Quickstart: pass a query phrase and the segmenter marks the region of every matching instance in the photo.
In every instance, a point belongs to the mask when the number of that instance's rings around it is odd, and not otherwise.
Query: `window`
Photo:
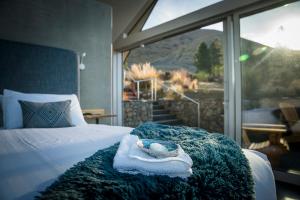
[[[300,173],[300,164],[299,160],[300,152],[300,50],[300,2],[295,2],[281,7],[256,14],[241,19],[240,23],[241,41],[241,54],[240,59],[242,70],[242,103],[243,135],[243,143],[244,147],[257,150],[266,154],[271,162],[273,168],[275,169],[293,173]]]
[[[221,1],[223,0],[186,0],[176,1],[176,3],[172,0],[158,0],[152,12],[146,22],[142,30],[145,30],[153,27],[166,22],[170,21],[174,19],[192,12],[208,6],[216,3]]]
[[[145,121],[154,121],[159,123],[197,127],[201,127],[213,132],[224,133],[224,109],[223,105],[224,97],[224,73],[223,50],[223,24],[222,22],[169,38],[131,50],[124,64],[124,91],[123,95],[124,117],[124,126],[136,126]]]
[[[234,16],[241,16],[241,18],[229,16],[224,20],[228,25],[223,33],[223,23],[219,23],[188,32],[131,50],[126,56],[124,64],[124,91],[123,96],[124,126],[135,126],[145,121],[162,121],[166,123],[178,120],[174,124],[193,126],[199,126],[211,132],[224,132],[224,114],[230,120],[226,120],[226,134],[239,142],[242,135],[242,147],[264,152],[268,157],[274,170],[288,172],[291,177],[300,173],[300,108],[300,3],[298,1],[265,11],[260,11],[271,4],[261,4],[234,12]],[[160,4],[168,2],[159,0],[143,29],[152,27],[198,9],[202,6],[194,8],[183,13],[169,17],[154,18]],[[224,74],[223,55],[229,55],[226,61],[227,65],[224,85]],[[227,45],[224,54],[223,43],[225,37]],[[224,104],[224,88],[228,89],[225,93],[226,99]],[[199,114],[196,102],[200,103]],[[182,2],[177,2],[178,10]],[[196,122],[200,115],[200,125]],[[286,178],[287,183],[292,179]],[[236,34],[240,28],[240,35]]]

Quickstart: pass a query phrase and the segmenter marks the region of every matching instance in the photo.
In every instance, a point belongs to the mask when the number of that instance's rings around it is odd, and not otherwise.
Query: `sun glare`
[[[297,4],[292,6],[288,5],[269,11],[264,12],[250,17],[246,17],[241,19],[241,23],[243,28],[241,30],[241,37],[267,46],[275,48],[280,47],[289,49],[294,50],[300,50],[300,42],[299,38],[300,32],[300,14],[296,11],[300,5]],[[252,23],[255,21],[257,23]]]
[[[295,17],[293,18],[286,18],[279,21],[267,30],[264,32],[258,32],[256,33],[252,32],[248,32],[242,35],[243,38],[257,42],[267,46],[274,47],[274,48],[279,47],[287,48],[293,50],[300,50],[300,40],[298,39],[300,34],[300,17]]]
[[[300,50],[300,40],[298,39],[300,34],[300,17],[296,18],[288,18],[283,21],[278,28],[277,33],[278,34],[274,33],[274,41],[277,45],[285,47],[291,49],[296,50]]]

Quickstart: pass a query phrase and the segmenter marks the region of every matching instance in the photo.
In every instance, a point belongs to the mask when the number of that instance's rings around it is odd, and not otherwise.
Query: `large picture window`
[[[240,21],[241,38],[240,42],[241,46],[241,52],[240,61],[242,69],[242,93],[243,147],[253,149],[265,153],[268,157],[274,169],[284,171],[290,173],[300,174],[300,66],[300,2],[296,2],[280,7],[243,18]]]
[[[224,72],[223,41],[224,37],[223,30],[223,23],[221,22],[182,34],[134,49],[129,52],[125,58],[124,67],[124,90],[123,94],[124,116],[124,125],[131,126],[136,126],[142,122],[149,121],[166,124],[191,126],[204,128],[211,132],[224,133]]]
[[[158,1],[146,23],[143,30],[159,25],[153,32],[149,31],[134,33],[132,37],[127,40],[133,46],[141,45],[134,49],[127,43],[129,51],[123,53],[123,68],[124,72],[123,87],[123,125],[135,127],[144,122],[151,121],[158,123],[174,125],[181,125],[204,128],[210,132],[224,133],[241,144],[242,148],[252,149],[266,154],[275,172],[280,172],[281,181],[296,183],[289,178],[291,174],[299,180],[300,168],[300,93],[300,2],[296,1],[285,5],[280,2],[274,6],[272,2],[262,2],[250,7],[244,7],[226,16],[218,16],[207,21],[200,20],[196,22],[189,16],[183,17],[177,21],[186,25],[172,31],[172,23],[163,23],[199,9],[196,7],[183,13],[177,13],[168,18],[152,20],[152,17],[159,16],[159,7],[168,1]],[[197,25],[210,23],[222,20],[222,22],[185,32],[188,28],[192,29]],[[202,7],[210,6],[209,1],[204,1],[208,4]],[[149,44],[142,42],[157,41]],[[166,37],[177,33],[177,36]],[[210,4],[219,3],[215,1]],[[135,35],[137,39],[133,42]]]

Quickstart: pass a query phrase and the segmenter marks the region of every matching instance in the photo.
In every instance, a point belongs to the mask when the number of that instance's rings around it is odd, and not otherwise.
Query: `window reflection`
[[[243,108],[243,143],[244,147],[257,150],[266,154],[271,162],[273,168],[276,169],[300,174],[300,163],[299,159],[300,153],[300,55],[300,1],[274,9],[247,17],[241,19],[241,52],[240,61],[242,68],[242,92],[243,98],[242,102]]]

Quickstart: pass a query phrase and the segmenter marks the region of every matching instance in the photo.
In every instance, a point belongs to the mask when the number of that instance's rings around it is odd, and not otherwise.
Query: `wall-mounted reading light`
[[[79,63],[79,69],[81,70],[85,70],[86,67],[84,63],[83,62],[84,57],[86,57],[86,52],[85,52],[81,54],[79,60],[80,58]]]

